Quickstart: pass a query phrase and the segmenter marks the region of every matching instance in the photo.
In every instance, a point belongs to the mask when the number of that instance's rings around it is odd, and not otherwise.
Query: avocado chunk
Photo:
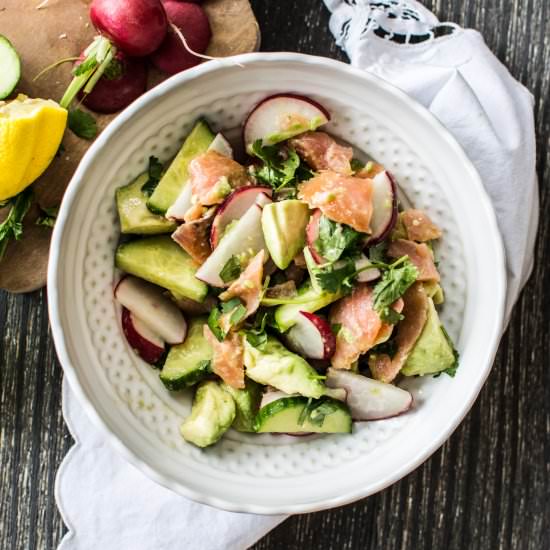
[[[306,203],[298,200],[285,200],[274,202],[263,207],[261,222],[265,242],[271,257],[278,268],[284,270],[289,266],[293,259],[304,246],[306,229],[309,219],[309,209]]]
[[[131,183],[116,190],[116,200],[121,229],[121,233],[126,234],[146,234],[150,235],[167,233],[171,233],[176,229],[177,225],[163,217],[152,213],[146,206],[147,196],[142,192],[142,187],[148,180],[148,174],[143,174]]]
[[[280,332],[285,332],[292,327],[296,323],[301,311],[312,313],[321,309],[334,302],[343,296],[341,293],[331,293],[313,288],[309,280],[301,286],[293,303],[292,298],[284,305],[277,307],[274,314],[274,319]],[[269,305],[264,303],[264,299],[261,305]]]
[[[119,269],[158,285],[172,292],[177,295],[181,295],[201,303],[206,296],[208,289],[206,284],[196,278],[197,265],[183,249],[168,236],[156,236],[148,237],[119,245],[115,258],[116,265]]]
[[[444,303],[445,299],[444,293],[443,289],[439,283],[433,281],[423,282],[425,291],[428,297],[432,298],[435,305],[440,305]]]
[[[303,396],[317,398],[323,396],[327,389],[319,379],[318,372],[300,356],[289,351],[274,337],[268,336],[267,341],[260,349],[251,345],[245,337],[244,342],[244,360],[247,376],[260,384],[272,386],[288,394],[298,393]]]
[[[422,332],[401,371],[402,374],[407,376],[435,374],[456,367],[457,359],[452,345],[440,321],[439,317],[432,299],[430,297],[428,308],[428,315],[426,323]]]
[[[234,400],[228,392],[224,390],[220,383],[215,381],[205,381],[199,385],[195,394],[190,416],[185,419],[180,428],[180,432],[185,440],[199,447],[206,447],[217,442],[230,427],[236,417],[236,408]]]
[[[207,321],[207,317],[198,317],[190,320],[185,341],[181,344],[172,346],[168,354],[160,375],[160,379],[169,390],[176,391],[195,384],[211,373],[211,366],[212,350],[211,346],[204,336],[203,328]]]
[[[257,432],[284,433],[352,433],[352,419],[349,411],[344,403],[328,397],[313,400],[299,396],[291,396],[276,400],[261,408],[257,416],[255,427]]]
[[[188,179],[188,166],[193,159],[206,151],[215,137],[205,120],[199,120],[184,142],[180,150],[169,166],[152,195],[147,202],[148,208],[154,213],[164,215],[170,206],[175,202],[186,183]]]
[[[224,383],[221,385],[234,399],[236,407],[236,416],[231,428],[241,432],[255,432],[255,420],[260,404],[262,395],[261,386],[252,380],[246,379],[244,389],[236,389]]]

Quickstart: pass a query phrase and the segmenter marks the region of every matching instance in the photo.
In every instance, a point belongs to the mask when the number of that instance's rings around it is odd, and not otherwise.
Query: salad
[[[404,377],[447,374],[454,377],[459,357],[435,309],[445,301],[433,245],[443,234],[425,212],[411,208],[389,171],[373,160],[361,162],[350,147],[339,142],[321,128],[331,120],[328,111],[311,99],[293,94],[280,94],[266,98],[254,108],[243,125],[244,154],[238,158],[224,133],[214,134],[205,119],[197,122],[174,159],[166,166],[151,156],[147,172],[115,192],[122,236],[116,252],[116,266],[124,273],[113,293],[122,307],[121,324],[128,343],[141,358],[159,370],[160,380],[169,391],[194,390],[193,408],[179,430],[184,439],[202,448],[216,443],[229,428],[249,433],[351,433],[354,421],[378,420],[404,413],[413,406],[412,394],[395,384]]]

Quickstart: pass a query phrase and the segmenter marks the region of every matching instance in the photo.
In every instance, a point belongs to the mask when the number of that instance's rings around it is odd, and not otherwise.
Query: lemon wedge
[[[61,143],[67,122],[67,111],[60,107],[54,100],[32,99],[20,94],[15,100],[7,102],[0,102],[0,201],[13,197],[23,190],[40,176],[46,169],[53,159]]]

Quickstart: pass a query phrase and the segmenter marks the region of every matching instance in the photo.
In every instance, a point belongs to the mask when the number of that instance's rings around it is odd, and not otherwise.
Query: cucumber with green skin
[[[19,56],[12,44],[5,36],[0,35],[0,100],[7,98],[14,91],[18,84],[21,76],[21,64]]]
[[[195,125],[193,129],[184,142],[182,147],[170,165],[158,184],[155,190],[147,202],[147,206],[152,213],[163,215],[172,206],[187,183],[188,175],[188,166],[193,159],[206,151],[215,137],[205,120],[199,120]]]
[[[312,400],[301,396],[290,396],[276,400],[261,408],[256,418],[255,425],[255,431],[261,433],[352,433],[352,422],[351,415],[345,404],[337,400],[327,397]]]
[[[148,281],[179,295],[201,302],[205,299],[208,291],[207,285],[195,277],[197,265],[185,251],[168,236],[156,236],[144,238],[121,244],[116,251],[115,262],[117,267],[125,272]]]
[[[207,317],[197,317],[190,320],[185,341],[181,344],[172,346],[159,376],[164,385],[171,391],[175,391],[192,386],[211,374],[212,347],[204,336],[203,329],[207,322]]]
[[[148,209],[146,204],[148,198],[142,190],[143,185],[148,181],[149,176],[146,173],[141,175],[131,183],[116,190],[116,200],[121,229],[121,233],[126,234],[136,234],[151,235],[169,233],[173,232],[177,227],[176,223],[169,221],[165,217],[154,214]]]

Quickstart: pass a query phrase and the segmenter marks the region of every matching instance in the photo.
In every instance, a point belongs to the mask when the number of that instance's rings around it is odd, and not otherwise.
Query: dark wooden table
[[[442,19],[480,30],[495,53],[535,95],[542,218],[536,253],[536,268],[516,308],[491,375],[472,410],[447,443],[416,471],[385,491],[357,503],[334,510],[290,518],[254,546],[256,550],[317,548],[391,550],[395,549],[550,550],[550,219],[550,209],[550,0],[428,0],[424,3]],[[72,443],[61,416],[61,373],[48,328],[46,295],[44,291],[22,296],[0,294],[0,528],[0,550],[55,549],[65,530],[54,501],[55,472]],[[252,0],[263,34],[263,50],[288,50],[346,59],[328,32],[328,13],[319,0]]]

